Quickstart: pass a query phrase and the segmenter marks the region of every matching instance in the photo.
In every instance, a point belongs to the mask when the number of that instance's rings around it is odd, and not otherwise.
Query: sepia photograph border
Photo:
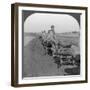
[[[87,61],[88,53],[88,20],[87,22],[88,18],[88,9],[87,7],[77,6],[71,6],[55,5],[50,5],[40,4],[24,3],[15,3],[11,5],[11,86],[18,87],[33,86],[49,85],[54,85],[63,84],[67,84],[82,83],[87,83],[88,81],[88,59]],[[19,45],[18,47],[19,42],[18,44],[19,38],[19,31],[18,26],[19,28],[18,24],[19,22],[18,17],[19,19],[18,12],[19,14],[18,7],[21,7],[19,6],[28,7],[34,7],[49,8],[61,9],[80,10],[84,10],[85,12],[85,80],[80,80],[70,81],[54,82],[37,83],[31,83],[23,84],[25,83],[20,84],[19,81],[19,72],[18,74],[19,70],[19,62],[17,61],[19,61],[18,57],[19,59],[18,53],[19,55]]]

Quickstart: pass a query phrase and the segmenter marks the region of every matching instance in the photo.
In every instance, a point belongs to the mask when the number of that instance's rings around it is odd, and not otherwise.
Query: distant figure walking
[[[51,29],[49,31],[48,29],[47,40],[47,48],[48,54],[52,56],[54,48],[52,47],[55,47],[57,39],[56,41],[56,37],[55,32],[54,27],[55,29],[54,25],[51,25]]]
[[[43,32],[42,30],[42,35],[41,36],[44,42],[45,40],[46,42],[47,36],[47,34],[45,30]]]
[[[41,35],[41,41],[43,46],[45,50],[45,54],[47,54],[51,56],[52,56],[54,51],[55,51],[55,46],[56,48],[57,41],[55,33],[55,32],[54,28],[55,29],[54,25],[51,25],[51,29],[47,31],[49,32],[47,34],[46,31],[43,31]]]
[[[54,25],[51,25],[51,29],[49,31],[48,29],[47,41],[50,42],[48,41],[55,43],[56,41],[55,29],[54,31],[55,28]]]

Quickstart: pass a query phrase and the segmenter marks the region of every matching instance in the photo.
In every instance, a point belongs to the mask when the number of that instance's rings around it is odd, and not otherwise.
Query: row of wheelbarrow
[[[59,43],[57,44],[53,43],[55,42],[49,41],[50,42],[46,41],[42,42],[44,41],[42,39],[41,42],[45,50],[45,54],[46,54],[53,57],[54,61],[57,65],[57,68],[61,67],[63,65],[75,65],[80,66],[80,54],[76,55],[73,55],[71,49],[71,43],[70,45],[66,45],[66,46]]]

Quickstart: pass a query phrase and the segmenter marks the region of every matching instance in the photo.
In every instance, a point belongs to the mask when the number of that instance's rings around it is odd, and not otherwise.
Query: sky
[[[35,33],[36,32],[40,32],[45,30],[47,33],[49,29],[50,30],[51,25],[54,25],[55,27],[55,32],[58,33],[70,32],[75,31],[79,31],[79,27],[80,28],[78,23],[76,19],[73,17],[67,14],[52,14],[40,13],[37,13],[33,14],[29,16],[28,17],[25,21],[24,24],[24,32],[31,32]]]

